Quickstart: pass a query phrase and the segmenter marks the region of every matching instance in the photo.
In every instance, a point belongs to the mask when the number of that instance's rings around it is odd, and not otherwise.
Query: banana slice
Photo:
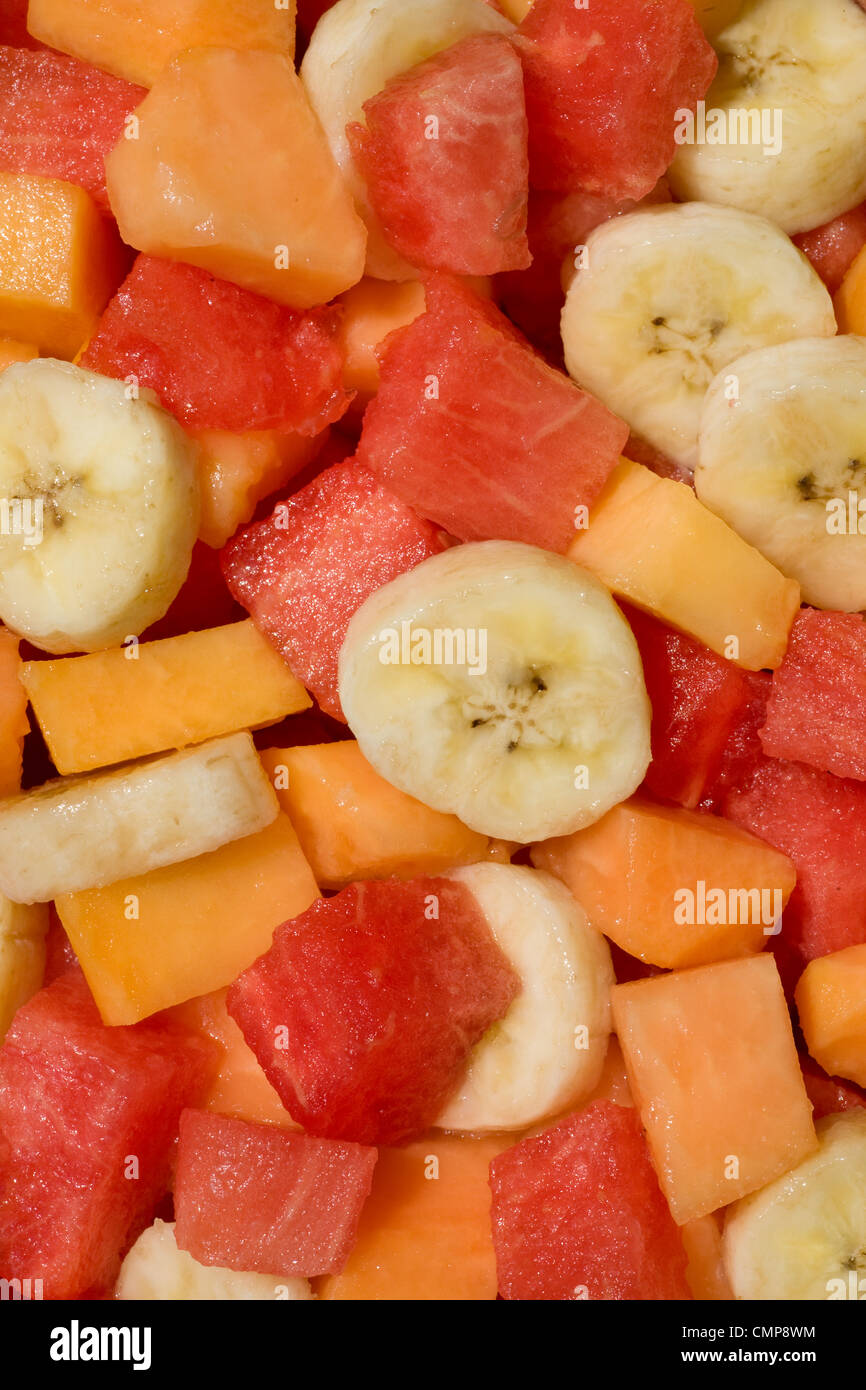
[[[598,396],[652,445],[687,468],[695,468],[700,409],[709,384],[728,362],[750,350],[795,338],[836,334],[836,322],[830,295],[802,253],[770,221],[731,209],[693,202],[685,205],[660,205],[601,224],[586,240],[586,264],[573,279],[562,313],[562,338],[567,369],[575,380]]]
[[[46,956],[46,938],[48,927],[48,910],[45,904],[26,905],[14,903],[0,893],[0,1041],[1,1043],[16,1012],[42,986]]]
[[[473,1051],[463,1083],[436,1123],[443,1129],[477,1132],[522,1129],[581,1103],[597,1085],[603,1069],[610,1031],[610,989],[615,981],[609,948],[603,936],[589,928],[585,913],[569,891],[551,875],[526,867],[483,863],[454,871],[448,876],[462,882],[474,894],[494,936],[519,975],[522,989],[503,1019],[493,1026]]]
[[[470,35],[489,32],[511,34],[515,26],[485,0],[338,0],[318,21],[299,71],[310,101],[324,129],[334,157],[343,172],[368,229],[366,274],[385,280],[417,279],[419,272],[389,246],[380,223],[369,204],[363,179],[355,167],[345,131],[349,121],[364,121],[363,103],[382,89],[389,80]]]
[[[637,788],[648,766],[650,711],[638,652],[629,627],[605,587],[565,558],[520,543],[489,541],[455,547],[429,559],[374,593],[352,618],[340,655],[339,690],[343,710],[367,760],[391,783],[435,809],[454,813],[481,834],[524,843],[570,832],[593,822]]]
[[[295,1277],[282,1278],[251,1272],[239,1272],[221,1267],[201,1265],[187,1252],[177,1248],[174,1225],[158,1219],[141,1234],[124,1259],[115,1290],[115,1298],[124,1301],[275,1301],[303,1301],[314,1299],[308,1280]]]
[[[799,581],[804,602],[823,608],[856,611],[866,608],[866,339],[845,335],[830,339],[807,339],[753,352],[731,363],[711,386],[703,406],[695,484],[699,499],[788,576]]]
[[[48,358],[11,366],[0,375],[0,620],[45,651],[56,654],[103,649],[140,633],[165,613],[185,579],[198,528],[199,496],[194,447],[175,420],[143,389],[136,400],[130,386]]]
[[[819,1149],[797,1167],[758,1192],[730,1206],[723,1237],[724,1265],[735,1297],[746,1300],[861,1300],[866,1298],[866,1111],[857,1109],[828,1117],[818,1122]]]
[[[860,202],[866,195],[866,18],[856,0],[748,0],[739,16],[713,38],[720,66],[704,102],[705,122],[679,128],[681,143],[668,175],[674,194],[681,199],[706,199],[765,215],[791,235],[822,224]]]

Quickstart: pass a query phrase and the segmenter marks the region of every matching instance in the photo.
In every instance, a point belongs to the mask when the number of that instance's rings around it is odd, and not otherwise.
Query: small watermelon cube
[[[507,539],[565,552],[584,516],[576,509],[591,506],[618,461],[629,429],[602,404],[545,363],[494,306],[452,277],[436,275],[426,281],[427,311],[386,339],[379,391],[366,410],[357,457],[408,504],[462,540]]]
[[[435,527],[418,516],[365,468],[350,460],[329,467],[304,488],[277,506],[271,516],[240,530],[222,552],[223,572],[231,594],[242,604],[326,713],[344,720],[338,693],[338,656],[348,624],[356,609],[376,590],[444,547]]]
[[[156,392],[163,404],[188,428],[234,431],[285,429],[313,436],[344,413],[351,399],[342,386],[343,353],[337,342],[338,310],[327,306],[299,313],[191,265],[142,255],[108,305],[80,362],[83,367],[124,381],[129,375]]]
[[[765,671],[752,672],[743,670],[747,689],[747,696],[725,741],[717,773],[712,782],[706,789],[701,805],[701,809],[718,810],[728,793],[746,787],[756,772],[767,760],[760,739],[760,731],[766,719],[766,708],[771,686],[771,674]]]
[[[174,1192],[177,1245],[205,1265],[267,1274],[311,1277],[341,1271],[355,1242],[360,1214],[371,1188],[378,1153],[375,1148],[292,1133],[277,1127],[190,1108],[182,1115]]]
[[[535,1136],[510,1147],[491,1161],[492,1215],[500,1294],[510,1300],[689,1300],[692,1296],[686,1278],[687,1255],[655,1174],[635,1110],[601,1099]]]
[[[290,1114],[311,1134],[371,1144],[393,1144],[407,1140],[433,1124],[462,1073],[472,1046],[506,1012],[520,984],[492,935],[473,894],[463,885],[444,878],[356,882],[276,929],[273,946],[228,989],[227,1006]]]
[[[795,236],[792,240],[808,258],[832,295],[835,294],[854,260],[866,243],[866,203],[862,203],[822,226]]]
[[[29,0],[0,0],[0,43],[21,48],[41,48],[42,46],[28,34],[26,26]]]

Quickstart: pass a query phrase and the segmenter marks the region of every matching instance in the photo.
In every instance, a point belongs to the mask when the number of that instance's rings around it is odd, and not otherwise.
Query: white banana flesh
[[[42,986],[46,959],[46,938],[48,927],[48,907],[43,903],[28,905],[15,903],[0,894],[0,1041],[1,1043],[16,1012]]]
[[[174,1225],[158,1219],[141,1234],[124,1259],[115,1291],[116,1298],[125,1301],[305,1301],[313,1299],[308,1279],[294,1277],[283,1278],[252,1272],[240,1272],[216,1266],[204,1266],[176,1245]]]

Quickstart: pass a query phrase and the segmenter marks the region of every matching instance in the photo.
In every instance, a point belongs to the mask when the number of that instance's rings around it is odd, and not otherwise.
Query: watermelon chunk
[[[349,123],[347,134],[354,158],[364,178],[371,204],[395,249],[414,265],[468,275],[487,275],[530,265],[526,228],[528,189],[527,131],[521,62],[511,41],[500,34],[471,36],[393,79],[363,105],[367,124]]]
[[[40,49],[44,46],[29,35],[26,29],[29,0],[0,0],[0,44],[14,46],[18,48],[33,48]]]
[[[718,809],[728,793],[746,787],[755,773],[767,760],[760,739],[760,731],[766,719],[766,708],[771,686],[771,673],[762,671],[752,672],[743,670],[747,691],[746,701],[741,707],[724,744],[717,774],[706,790],[700,808],[708,810]]]
[[[83,367],[121,380],[134,375],[140,384],[154,390],[164,405],[188,428],[234,431],[286,429],[313,436],[344,413],[351,399],[342,386],[343,355],[337,341],[338,310],[326,307],[300,312],[280,305],[196,267],[182,263],[141,255],[109,304],[80,362]]]
[[[792,240],[808,258],[832,295],[838,290],[847,271],[866,242],[866,203],[862,203],[818,228],[796,235]]]
[[[231,593],[242,604],[326,713],[344,720],[337,689],[339,652],[352,614],[372,592],[444,547],[435,527],[418,516],[366,470],[351,460],[332,466],[276,508],[271,516],[240,530],[222,552],[223,573]]]
[[[277,929],[272,948],[230,986],[226,1004],[288,1111],[311,1134],[389,1145],[407,1140],[432,1125],[459,1078],[471,1049],[491,1024],[503,1016],[518,990],[518,980],[495,941],[473,895],[464,885],[440,878],[356,882]]]
[[[635,1110],[601,1099],[554,1126],[507,1149],[491,1161],[492,1215],[500,1294],[511,1300],[689,1300],[692,1296],[686,1278],[687,1257],[681,1239],[655,1175]]]
[[[79,970],[73,968],[35,995],[17,1014],[0,1051],[0,1278],[42,1278],[45,1298],[72,1299],[109,1292],[127,1248],[150,1221],[168,1188],[173,1145],[182,1108],[197,1103],[218,1063],[212,1043],[154,1019],[131,1027],[105,1027]]]
[[[371,1187],[377,1155],[376,1148],[291,1133],[280,1128],[191,1108],[182,1115],[174,1192],[177,1244],[202,1264],[275,1275],[311,1277],[341,1271],[355,1242],[360,1214]]]
[[[866,1091],[852,1082],[828,1076],[809,1055],[801,1055],[800,1062],[805,1086],[809,1099],[813,1106],[813,1119],[817,1120],[827,1115],[854,1108],[866,1108]]]
[[[618,461],[629,428],[591,396],[546,364],[495,307],[451,277],[434,275],[426,281],[427,311],[386,339],[379,391],[366,410],[357,457],[411,506],[463,540],[510,539],[564,552],[573,538],[578,506],[590,507]]]

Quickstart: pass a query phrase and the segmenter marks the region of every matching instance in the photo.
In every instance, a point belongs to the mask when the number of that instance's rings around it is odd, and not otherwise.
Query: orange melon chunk
[[[862,336],[866,334],[866,246],[857,255],[850,266],[834,299],[834,306],[840,333],[850,333]]]
[[[781,982],[772,955],[765,954],[613,986],[612,1001],[615,1027],[661,1185],[677,1223],[683,1225],[759,1189],[794,1166],[818,1145]]]
[[[662,806],[637,798],[612,808],[602,819],[583,831],[536,845],[532,852],[533,863],[562,879],[585,909],[592,925],[633,956],[659,967],[674,968],[701,965],[758,951],[765,946],[796,883],[796,870],[787,857],[747,832],[722,819],[687,810]]]
[[[20,790],[24,739],[29,731],[29,722],[27,714],[28,695],[22,681],[23,664],[19,655],[19,639],[5,628],[0,628],[0,797],[11,796]]]
[[[250,619],[216,628],[76,657],[26,663],[22,678],[57,770],[65,775],[106,766],[163,751],[180,748],[241,729],[263,727],[311,706],[310,697]]]
[[[817,958],[808,964],[796,987],[795,998],[801,1026],[810,1054],[829,1075],[849,1079],[866,1088],[866,944],[860,944]]]
[[[108,1025],[130,1024],[170,1006],[225,987],[270,947],[276,926],[307,909],[319,893],[289,820],[280,814],[265,830],[228,844],[211,853],[102,888],[62,895],[56,899],[56,909],[79,959],[103,1019]]]
[[[713,1213],[686,1223],[680,1230],[688,1261],[685,1277],[696,1301],[731,1301],[734,1297],[724,1269],[722,1253],[722,1234],[718,1217]]]
[[[212,548],[220,549],[240,526],[251,519],[259,501],[282,488],[320,452],[330,432],[326,430],[314,438],[306,438],[292,431],[268,430],[233,433],[220,430],[202,429],[189,432],[200,448],[198,462],[201,502],[199,538]]]
[[[411,322],[424,312],[426,301],[423,285],[419,281],[388,282],[366,277],[341,297],[343,312],[340,329],[340,337],[345,355],[344,382],[346,388],[358,392],[357,403],[363,405],[377,392],[379,384],[379,366],[377,350],[389,333]]]
[[[13,339],[5,338],[0,340],[0,372],[8,366],[18,362],[25,362],[30,361],[39,356],[39,351],[36,345],[31,343],[24,343]]]

